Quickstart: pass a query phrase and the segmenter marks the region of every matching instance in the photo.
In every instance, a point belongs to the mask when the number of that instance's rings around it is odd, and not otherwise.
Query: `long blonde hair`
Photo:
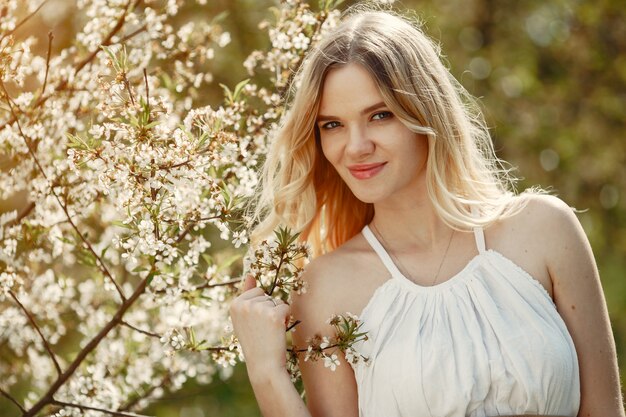
[[[264,166],[261,187],[253,218],[259,223],[252,233],[252,243],[265,237],[281,223],[301,233],[301,240],[309,242],[315,255],[335,249],[360,231],[374,216],[373,206],[356,198],[323,155],[315,122],[318,112],[325,77],[330,70],[351,63],[357,63],[367,70],[375,81],[387,106],[409,129],[428,137],[428,154],[426,176],[428,195],[437,213],[446,224],[459,230],[488,225],[519,210],[523,201],[512,193],[512,181],[496,155],[483,117],[473,99],[450,73],[442,62],[439,47],[423,33],[417,25],[388,11],[355,9],[348,12],[338,27],[324,38],[307,56],[297,77],[299,87],[294,91],[291,105],[271,146]],[[480,212],[479,216],[473,215],[475,208]]]

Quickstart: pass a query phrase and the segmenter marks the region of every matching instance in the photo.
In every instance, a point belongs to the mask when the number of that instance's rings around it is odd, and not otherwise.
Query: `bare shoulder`
[[[370,288],[375,286],[377,282],[371,282],[371,270],[376,268],[375,261],[362,236],[359,234],[335,250],[314,259],[306,266],[302,277],[306,286],[306,293],[299,295],[294,294],[292,298],[292,313],[294,318],[301,321],[301,334],[305,333],[310,335],[317,333],[324,333],[333,329],[326,322],[333,314],[342,314],[348,312],[357,314],[361,311],[363,300],[369,296]]]
[[[586,235],[573,209],[557,197],[549,196],[533,196],[528,198],[528,203],[525,209],[537,224],[533,228],[540,231],[543,238],[541,246],[546,256],[549,269],[553,270],[566,264],[571,265],[582,263],[594,263],[590,245]]]
[[[539,223],[545,223],[569,221],[575,217],[573,208],[556,196],[543,194],[523,194],[518,197],[524,204],[521,213],[532,218]]]
[[[536,279],[545,287],[549,294],[553,296],[554,279],[556,275],[552,273],[555,264],[565,262],[576,253],[580,253],[582,247],[588,244],[583,230],[572,208],[557,197],[549,195],[527,194],[521,194],[514,203],[521,203],[521,209],[514,215],[500,220],[486,231],[487,246],[506,256]],[[578,249],[574,252],[570,250],[574,247]]]
[[[499,221],[495,228],[496,234],[501,233],[505,234],[512,240],[532,242],[536,244],[556,244],[569,234],[570,238],[573,233],[578,233],[581,229],[573,209],[558,197],[550,195],[532,194],[523,194],[517,197],[516,203],[521,203],[521,208],[517,214]]]

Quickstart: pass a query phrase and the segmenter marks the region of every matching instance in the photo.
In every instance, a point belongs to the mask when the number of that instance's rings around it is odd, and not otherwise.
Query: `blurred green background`
[[[569,204],[581,210],[579,217],[591,241],[598,263],[614,329],[622,375],[626,375],[626,267],[626,124],[624,114],[626,107],[626,9],[622,0],[555,0],[548,2],[537,0],[434,0],[414,1],[406,0],[395,4],[399,10],[409,10],[423,21],[427,32],[440,42],[452,72],[469,91],[480,98],[500,157],[519,169],[514,173],[520,178],[519,191],[534,184],[552,190]],[[233,40],[215,60],[213,72],[215,80],[204,92],[206,103],[219,104],[222,96],[221,83],[231,86],[248,77],[241,63],[252,50],[266,48],[268,38],[258,27],[259,22],[272,16],[268,9],[275,2],[264,0],[214,0],[201,7],[190,1],[182,10],[179,19],[208,19],[222,12],[228,12],[223,24]],[[164,417],[260,416],[243,367],[239,364],[232,378],[224,382],[218,379],[207,387],[188,382],[182,390],[166,396],[143,413]],[[43,16],[37,24],[46,26],[55,33],[56,45],[70,42],[73,35],[73,1],[55,0],[52,12],[42,8]],[[0,212],[20,204],[20,200],[0,203]],[[39,27],[42,38],[48,32]]]

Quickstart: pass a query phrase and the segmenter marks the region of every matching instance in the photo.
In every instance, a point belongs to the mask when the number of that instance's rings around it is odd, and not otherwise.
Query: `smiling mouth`
[[[369,179],[377,175],[384,167],[387,163],[382,163],[378,164],[374,164],[355,166],[349,168],[351,175],[355,178],[360,180],[364,180]]]

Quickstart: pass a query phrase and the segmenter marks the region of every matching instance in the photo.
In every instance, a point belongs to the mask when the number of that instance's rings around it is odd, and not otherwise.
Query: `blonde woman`
[[[306,267],[307,294],[295,297],[291,306],[265,296],[250,277],[231,307],[233,323],[246,357],[249,376],[263,416],[335,416],[348,417],[545,415],[549,416],[624,417],[614,344],[602,290],[590,246],[572,210],[559,199],[532,191],[516,196],[510,191],[507,177],[494,154],[484,122],[461,87],[442,64],[437,46],[409,21],[386,11],[354,11],[307,56],[291,106],[267,159],[259,213],[267,212],[254,235],[262,238],[281,222],[300,232],[312,247],[316,258]],[[299,361],[308,403],[302,402],[285,369],[285,321],[289,313],[302,322],[293,335],[299,347],[315,334],[331,334],[328,317],[346,312],[358,313],[370,338],[358,344],[358,352],[370,358],[370,363],[348,364],[342,357],[336,371],[330,372],[322,362]]]

